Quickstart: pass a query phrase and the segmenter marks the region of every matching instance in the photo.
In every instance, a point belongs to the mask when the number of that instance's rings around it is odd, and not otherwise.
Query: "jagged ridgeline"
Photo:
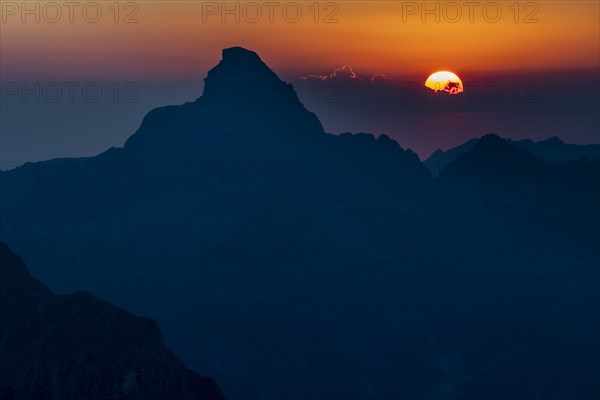
[[[253,52],[238,47],[223,50],[223,59],[207,74],[204,94],[194,102],[152,110],[122,148],[113,148],[95,157],[34,163],[2,174],[1,238],[25,258],[31,271],[57,293],[85,289],[132,312],[156,318],[164,332],[166,342],[191,368],[214,377],[229,399],[385,399],[589,398],[597,393],[598,192],[595,185],[600,175],[597,158],[553,165],[522,147],[490,134],[450,159],[434,178],[414,153],[386,136],[326,133],[315,115],[306,110],[294,92]]]

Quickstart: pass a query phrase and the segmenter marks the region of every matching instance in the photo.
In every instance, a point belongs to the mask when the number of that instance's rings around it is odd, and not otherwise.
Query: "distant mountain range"
[[[223,58],[207,75],[204,95],[194,102],[152,110],[122,148],[113,148],[95,157],[32,163],[1,174],[1,238],[26,259],[31,271],[59,294],[83,288],[132,312],[156,317],[168,343],[191,368],[213,375],[229,399],[419,399],[594,398],[599,392],[597,300],[600,227],[598,158],[553,164],[523,147],[489,134],[448,158],[436,179],[414,153],[385,136],[365,134],[327,135],[316,116],[305,109],[290,85],[280,80],[254,52],[237,47],[223,50]]]
[[[57,296],[30,275],[21,259],[0,241],[0,400],[54,399],[67,400],[93,399],[164,400],[218,400],[224,398],[213,379],[201,377],[186,368],[164,344],[160,330],[153,320],[135,317],[127,312],[98,299],[86,292]]]
[[[551,164],[566,163],[570,161],[578,161],[584,156],[590,160],[600,158],[600,144],[591,144],[585,145],[567,144],[557,137],[553,137],[548,139],[536,142],[529,139],[524,139],[516,141],[507,138],[506,141],[541,158],[547,163]],[[436,176],[447,165],[461,154],[474,148],[479,139],[471,139],[459,146],[443,151],[439,149],[423,162],[426,167]]]

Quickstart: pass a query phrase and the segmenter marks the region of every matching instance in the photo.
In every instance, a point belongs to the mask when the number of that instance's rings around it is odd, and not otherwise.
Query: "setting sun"
[[[425,83],[425,86],[437,92],[442,90],[451,94],[458,94],[463,92],[463,84],[460,78],[455,74],[451,72],[447,71],[439,71],[429,76]]]

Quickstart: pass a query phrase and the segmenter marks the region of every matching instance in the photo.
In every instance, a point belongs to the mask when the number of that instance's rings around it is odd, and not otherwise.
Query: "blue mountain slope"
[[[125,311],[95,298],[86,292],[78,292],[70,295],[56,296],[29,274],[21,259],[0,241],[0,383],[0,399],[6,400],[115,398],[137,400],[167,399],[192,400],[218,400],[223,398],[219,389],[212,379],[201,377],[186,368],[164,344],[161,333],[155,322],[149,319],[135,317]]]

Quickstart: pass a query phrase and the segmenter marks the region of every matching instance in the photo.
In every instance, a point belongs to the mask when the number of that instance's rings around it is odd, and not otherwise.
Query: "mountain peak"
[[[209,71],[204,81],[205,87],[202,100],[219,100],[229,102],[244,102],[248,103],[261,102],[271,96],[295,96],[295,92],[273,72],[255,52],[241,47],[230,47],[222,50],[222,61]]]
[[[473,149],[479,152],[490,153],[490,156],[495,158],[501,154],[504,154],[499,157],[503,157],[507,154],[512,154],[513,151],[517,151],[521,150],[518,147],[514,146],[508,141],[497,135],[492,133],[483,136],[478,140]]]
[[[235,60],[237,61],[244,60],[256,62],[262,62],[262,61],[256,52],[249,50],[239,46],[233,46],[235,47],[226,48],[222,50],[222,54],[223,60]]]
[[[553,145],[561,145],[566,143],[559,138],[560,137],[554,136],[540,142],[543,143]]]
[[[467,151],[459,155],[440,172],[440,177],[447,181],[456,180],[472,183],[501,183],[531,182],[541,180],[543,169],[545,165],[542,159],[495,134],[487,134],[482,136],[472,150]]]
[[[518,159],[538,162],[542,162],[541,158],[540,158],[500,137],[501,136],[491,133],[482,136],[475,146],[473,150],[474,153],[479,153],[486,160],[490,161],[494,160],[500,162],[510,162]]]
[[[483,145],[496,144],[505,142],[506,141],[499,136],[493,133],[488,133],[480,138],[479,143]]]
[[[196,157],[198,148],[206,149],[217,145],[216,141],[225,140],[228,147],[253,146],[257,148],[265,148],[273,145],[272,138],[281,138],[294,141],[298,140],[305,141],[325,134],[322,126],[316,115],[308,111],[300,101],[293,86],[283,81],[261,59],[257,53],[241,47],[230,47],[222,50],[222,58],[216,66],[209,70],[205,79],[204,92],[194,103],[155,109],[147,114],[138,130],[127,140],[125,147],[131,151],[135,151],[147,158],[152,151],[157,151],[161,156],[165,156],[165,146],[169,146],[178,151]],[[237,138],[232,142],[231,137]]]

